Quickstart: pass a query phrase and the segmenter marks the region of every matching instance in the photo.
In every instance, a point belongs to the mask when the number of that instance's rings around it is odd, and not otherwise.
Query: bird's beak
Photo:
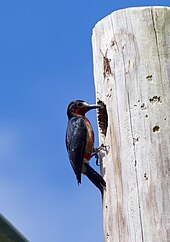
[[[92,104],[87,106],[88,110],[100,108],[102,106],[97,104],[96,104]]]

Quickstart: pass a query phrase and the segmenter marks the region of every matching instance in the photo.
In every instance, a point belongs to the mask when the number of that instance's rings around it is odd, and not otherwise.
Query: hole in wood
[[[159,126],[155,126],[153,129],[153,132],[159,132],[160,131],[160,127]]]
[[[149,81],[153,80],[152,79],[152,75],[149,75],[145,78]]]
[[[161,97],[159,96],[154,96],[151,98],[149,98],[149,100],[152,104],[157,103],[162,103]]]
[[[102,108],[98,109],[98,118],[99,128],[100,128],[102,133],[106,136],[108,124],[108,118],[106,106],[100,99],[97,103],[102,106],[100,107]]]
[[[141,106],[142,111],[143,110],[146,110],[147,109],[145,104],[143,103]]]
[[[148,180],[148,178],[145,172],[144,176],[145,180]]]

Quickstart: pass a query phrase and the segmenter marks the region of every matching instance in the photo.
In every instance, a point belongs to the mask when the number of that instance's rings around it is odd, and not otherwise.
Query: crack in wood
[[[103,57],[103,72],[104,80],[107,76],[108,77],[112,74],[110,64],[111,59],[108,59],[107,55],[108,49],[107,49],[104,56],[103,52],[100,50],[100,51]]]

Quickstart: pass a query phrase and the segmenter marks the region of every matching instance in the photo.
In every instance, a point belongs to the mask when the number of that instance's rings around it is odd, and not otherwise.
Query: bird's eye
[[[78,102],[80,103],[77,103],[77,107],[82,108],[83,107],[83,103],[82,102]]]

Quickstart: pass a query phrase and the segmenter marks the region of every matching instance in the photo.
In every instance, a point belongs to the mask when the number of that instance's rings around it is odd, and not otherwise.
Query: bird
[[[96,104],[92,105],[87,104],[84,100],[76,100],[69,103],[67,108],[68,124],[66,131],[66,146],[70,162],[77,179],[78,185],[81,184],[81,174],[86,175],[89,179],[100,191],[103,196],[103,191],[106,187],[106,183],[102,176],[91,167],[89,163],[91,157],[95,155],[97,159],[97,154],[104,145],[98,148],[94,148],[94,132],[92,126],[90,122],[85,115],[89,111],[93,109],[98,109],[102,106]]]

